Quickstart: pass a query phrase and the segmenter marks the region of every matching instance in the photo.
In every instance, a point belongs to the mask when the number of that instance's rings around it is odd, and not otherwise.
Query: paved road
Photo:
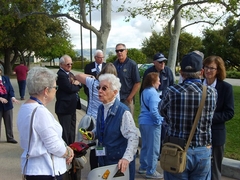
[[[6,143],[6,140],[4,126],[3,124],[1,130],[0,149],[0,180],[21,180],[20,162],[20,158],[22,151],[19,144],[12,144]],[[20,103],[15,105],[13,110],[14,114],[13,116],[14,118],[13,127],[14,135],[16,140],[19,141],[18,131],[17,130],[16,123],[16,119],[18,111],[20,106],[25,101],[20,101]],[[16,79],[11,79],[12,84],[14,88],[16,98],[19,98],[18,88]],[[89,171],[89,165],[87,164],[85,168],[82,171],[82,180],[85,180]],[[47,105],[48,109],[56,116],[54,112],[54,110],[55,100]],[[81,118],[85,113],[85,112],[81,110],[77,110],[77,115],[78,123]],[[136,180],[145,179],[145,177],[136,173]],[[136,163],[136,169],[138,169],[139,165],[139,161],[137,158]],[[225,177],[222,177],[222,180],[233,180],[233,179]],[[237,84],[240,85],[239,80],[238,80],[233,82]],[[162,172],[162,171],[159,164],[158,169],[158,171]],[[26,96],[27,99],[30,96]],[[87,158],[88,156],[90,154],[87,154]]]

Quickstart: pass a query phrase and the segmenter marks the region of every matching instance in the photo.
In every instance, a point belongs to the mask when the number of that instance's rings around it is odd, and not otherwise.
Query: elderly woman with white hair
[[[67,171],[66,164],[70,164],[74,156],[72,148],[68,147],[62,138],[62,128],[58,121],[54,117],[53,115],[45,106],[54,99],[57,89],[56,82],[57,74],[47,68],[39,67],[33,67],[28,73],[26,81],[27,86],[30,97],[20,108],[18,114],[17,123],[20,139],[20,144],[23,151],[21,158],[21,162],[22,174],[24,174],[27,180],[48,180],[55,178],[58,180],[62,180],[62,175]]]
[[[134,180],[135,176],[135,155],[137,150],[138,144],[138,135],[134,120],[127,106],[119,101],[116,97],[120,89],[121,85],[119,78],[112,74],[104,74],[99,76],[99,86],[97,87],[99,95],[99,99],[103,104],[99,106],[98,111],[98,115],[96,123],[96,128],[92,132],[93,137],[98,138],[98,146],[96,149],[96,154],[98,157],[100,167],[101,166],[111,165],[114,164],[118,164],[118,168],[123,172],[125,172],[129,165],[130,176],[130,180]]]

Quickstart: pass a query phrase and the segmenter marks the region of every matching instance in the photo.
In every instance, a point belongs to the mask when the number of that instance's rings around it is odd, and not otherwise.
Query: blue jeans
[[[23,98],[24,98],[25,94],[26,82],[26,80],[21,80],[23,81],[18,81],[19,91],[20,97]]]
[[[200,147],[192,148],[190,146],[187,152],[187,162],[185,171],[182,173],[177,174],[171,173],[165,171],[164,174],[164,180],[211,180],[211,148],[204,147]]]
[[[154,125],[140,124],[140,130],[141,134],[142,144],[140,155],[140,168],[141,170],[145,170],[147,171],[146,174],[151,175],[155,172],[157,167],[159,154],[160,150],[161,132],[161,125]]]

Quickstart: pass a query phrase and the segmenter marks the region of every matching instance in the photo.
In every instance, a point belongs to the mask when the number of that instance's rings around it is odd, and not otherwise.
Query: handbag
[[[24,174],[26,171],[26,169],[28,161],[30,155],[29,154],[30,146],[30,142],[32,134],[32,128],[33,118],[35,113],[37,109],[37,106],[33,111],[31,117],[30,123],[29,136],[28,144],[28,148],[26,156],[26,161],[23,169],[22,180],[26,180],[26,175]],[[51,154],[51,158],[54,172],[55,172],[54,168],[53,157]],[[57,180],[56,176],[54,176],[54,180]]]
[[[26,177],[24,173],[25,173],[29,157],[30,142],[32,134],[32,128],[33,118],[35,113],[37,109],[37,106],[33,111],[31,117],[30,124],[29,135],[28,148],[26,156],[26,161],[23,169],[22,180],[26,180]]]
[[[196,115],[194,121],[190,134],[188,138],[187,144],[186,144],[185,148],[181,146],[177,143],[169,142],[164,143],[162,149],[160,158],[160,162],[161,168],[165,171],[172,173],[181,173],[185,170],[186,166],[187,157],[187,151],[196,129],[205,101],[206,97],[206,93],[207,87],[203,85],[203,89],[201,101]]]

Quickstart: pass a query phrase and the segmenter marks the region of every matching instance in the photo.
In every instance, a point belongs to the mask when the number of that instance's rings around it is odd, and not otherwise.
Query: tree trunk
[[[10,75],[11,71],[12,73],[11,67],[12,69],[10,58],[11,60],[11,54],[12,50],[9,48],[5,48],[4,51],[4,75]]]
[[[169,51],[168,60],[168,67],[172,70],[174,78],[175,80],[175,71],[177,55],[178,49],[178,45],[181,29],[181,14],[179,11],[174,20],[174,26],[173,31],[171,34],[170,32],[171,38],[170,47]],[[173,6],[175,7],[174,9],[175,13],[179,6],[180,5],[176,4]],[[172,26],[169,26],[169,28],[172,28]],[[171,30],[169,31],[171,32]]]
[[[111,28],[111,11],[112,11],[111,7],[112,1],[110,0],[102,0],[101,17],[101,25],[100,29],[98,33],[95,33],[97,38],[97,40],[96,45],[97,49],[101,49],[102,50],[104,55],[106,56],[106,50],[107,42]]]

